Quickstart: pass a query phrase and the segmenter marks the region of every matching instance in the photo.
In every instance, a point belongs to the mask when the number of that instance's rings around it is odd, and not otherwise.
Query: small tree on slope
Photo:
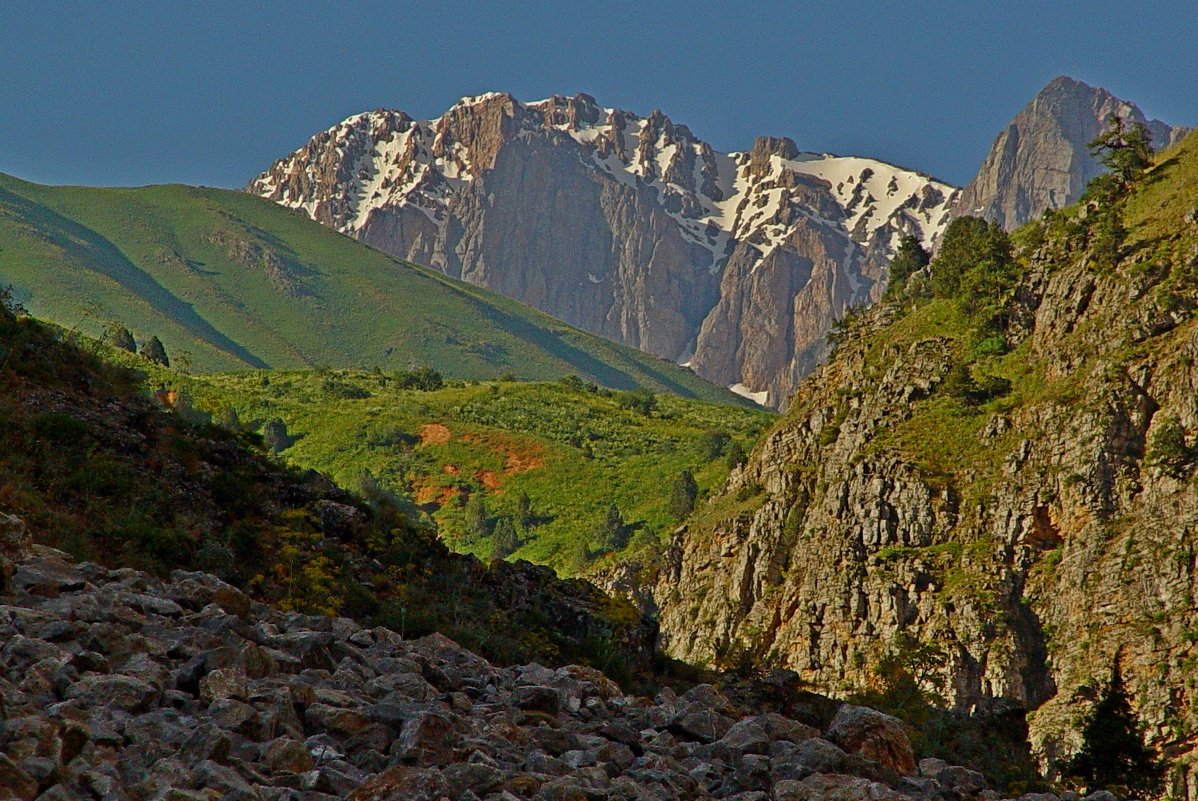
[[[1094,707],[1083,731],[1083,746],[1066,768],[1066,774],[1082,779],[1090,791],[1115,788],[1125,789],[1138,797],[1157,796],[1163,788],[1164,767],[1154,748],[1145,744],[1139,723],[1132,711],[1120,671],[1116,665],[1103,697]]]

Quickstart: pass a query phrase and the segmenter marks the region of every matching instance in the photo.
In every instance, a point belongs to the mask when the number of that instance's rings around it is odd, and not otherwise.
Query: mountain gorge
[[[822,335],[845,308],[877,299],[883,285],[887,259],[903,233],[932,245],[945,223],[953,188],[925,176],[873,160],[802,153],[790,139],[761,137],[747,153],[720,153],[657,111],[645,117],[601,106],[586,94],[523,104],[505,93],[466,98],[435,120],[414,120],[402,112],[382,110],[354,116],[322,133],[250,183],[248,190],[297,210],[376,247],[514,297],[592,332],[690,366],[701,376],[777,407],[822,355]]]
[[[1198,336],[1198,139],[1192,136],[1162,155],[1125,200],[1092,197],[1016,232],[1014,259],[973,250],[964,282],[953,285],[946,255],[954,230],[979,230],[966,219],[953,222],[938,258],[842,331],[834,357],[801,386],[785,415],[726,486],[675,538],[654,591],[667,652],[683,658],[719,663],[739,654],[794,669],[817,687],[844,693],[865,685],[887,651],[906,634],[941,651],[945,664],[940,692],[957,709],[1023,708],[1030,712],[1032,742],[1048,766],[1078,748],[1077,719],[1114,668],[1122,671],[1149,736],[1174,762],[1173,795],[1195,798],[1195,662],[1197,658],[1194,438],[1198,425],[1194,373]],[[1121,243],[1100,238],[1113,213],[1127,235]],[[994,228],[981,238],[1002,243]]]

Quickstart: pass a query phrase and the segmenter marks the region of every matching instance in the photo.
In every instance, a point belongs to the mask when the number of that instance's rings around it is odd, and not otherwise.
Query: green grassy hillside
[[[374,484],[432,516],[442,539],[458,550],[490,559],[507,524],[515,536],[504,553],[554,567],[562,574],[577,575],[615,555],[627,557],[654,550],[678,523],[670,492],[683,470],[691,471],[700,494],[714,489],[724,480],[738,451],[747,450],[774,414],[661,395],[610,391],[581,381],[456,383],[433,391],[402,389],[395,374],[347,371],[257,372],[189,376],[158,368],[135,356],[120,354],[112,357],[148,371],[150,385],[181,389],[191,406],[228,423],[230,408],[241,426],[256,431],[268,420],[282,420],[288,433],[283,458],[298,466],[317,469],[344,486],[365,489]],[[625,523],[613,551],[604,526],[610,505],[614,504]]]
[[[585,333],[519,303],[376,251],[263,199],[237,192],[172,185],[132,189],[106,189],[43,186],[0,175],[0,285],[12,285],[19,300],[38,317],[94,335],[113,321],[130,328],[139,341],[158,336],[171,356],[199,371],[315,367],[407,369],[427,365],[452,378],[487,379],[510,374],[525,380],[554,380],[573,373],[615,389],[643,388],[743,406],[743,400],[668,362]]]
[[[0,518],[15,515],[37,542],[65,550],[74,557],[164,574],[175,568],[213,572],[256,599],[290,610],[347,616],[413,637],[436,631],[505,664],[585,662],[626,680],[650,668],[653,630],[628,603],[610,598],[585,582],[557,580],[549,570],[524,563],[488,563],[449,552],[426,522],[415,519],[377,487],[364,495],[344,491],[319,474],[282,463],[264,452],[260,438],[212,425],[182,407],[164,408],[145,394],[141,375],[96,357],[95,350],[32,318],[15,316],[0,293]],[[229,595],[227,608],[250,614],[249,599]],[[0,553],[0,591],[13,566]]]

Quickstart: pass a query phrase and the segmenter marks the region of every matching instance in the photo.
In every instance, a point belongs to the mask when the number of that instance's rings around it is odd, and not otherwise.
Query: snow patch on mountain
[[[757,170],[749,152],[720,153],[656,111],[647,117],[598,105],[585,95],[572,98],[553,97],[523,105],[499,92],[463,98],[438,119],[413,120],[400,111],[380,110],[354,115],[314,138],[306,147],[277,163],[250,183],[248,190],[299,210],[352,236],[362,231],[375,210],[414,205],[442,229],[447,221],[446,204],[455,190],[478,178],[466,146],[450,134],[451,124],[461,113],[495,101],[510,102],[509,115],[518,117],[521,134],[550,129],[566,135],[595,169],[631,188],[651,192],[678,224],[682,237],[709,252],[708,270],[719,272],[731,250],[732,240],[750,242],[766,256],[786,241],[799,217],[846,232],[853,241],[864,244],[882,230],[886,249],[893,251],[902,235],[912,234],[931,247],[948,223],[950,201],[957,189],[925,175],[873,159],[801,152],[792,158],[770,155],[768,172]],[[822,182],[836,209],[813,209],[805,192],[795,190],[793,175]],[[332,184],[314,191],[330,158],[347,164]]]

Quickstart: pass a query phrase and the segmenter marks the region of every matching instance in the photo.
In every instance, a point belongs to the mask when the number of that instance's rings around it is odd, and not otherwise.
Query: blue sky
[[[173,181],[236,187],[318,131],[357,111],[383,106],[401,108],[418,117],[436,116],[461,95],[504,89],[525,100],[586,90],[602,103],[644,113],[658,107],[721,150],[746,149],[758,134],[789,135],[804,149],[876,156],[962,184],[972,176],[997,132],[1052,76],[1065,73],[1135,101],[1150,115],[1183,125],[1198,122],[1198,17],[1191,2],[1050,2],[704,3],[298,2],[12,2],[0,3],[0,171],[43,182],[132,185]]]

